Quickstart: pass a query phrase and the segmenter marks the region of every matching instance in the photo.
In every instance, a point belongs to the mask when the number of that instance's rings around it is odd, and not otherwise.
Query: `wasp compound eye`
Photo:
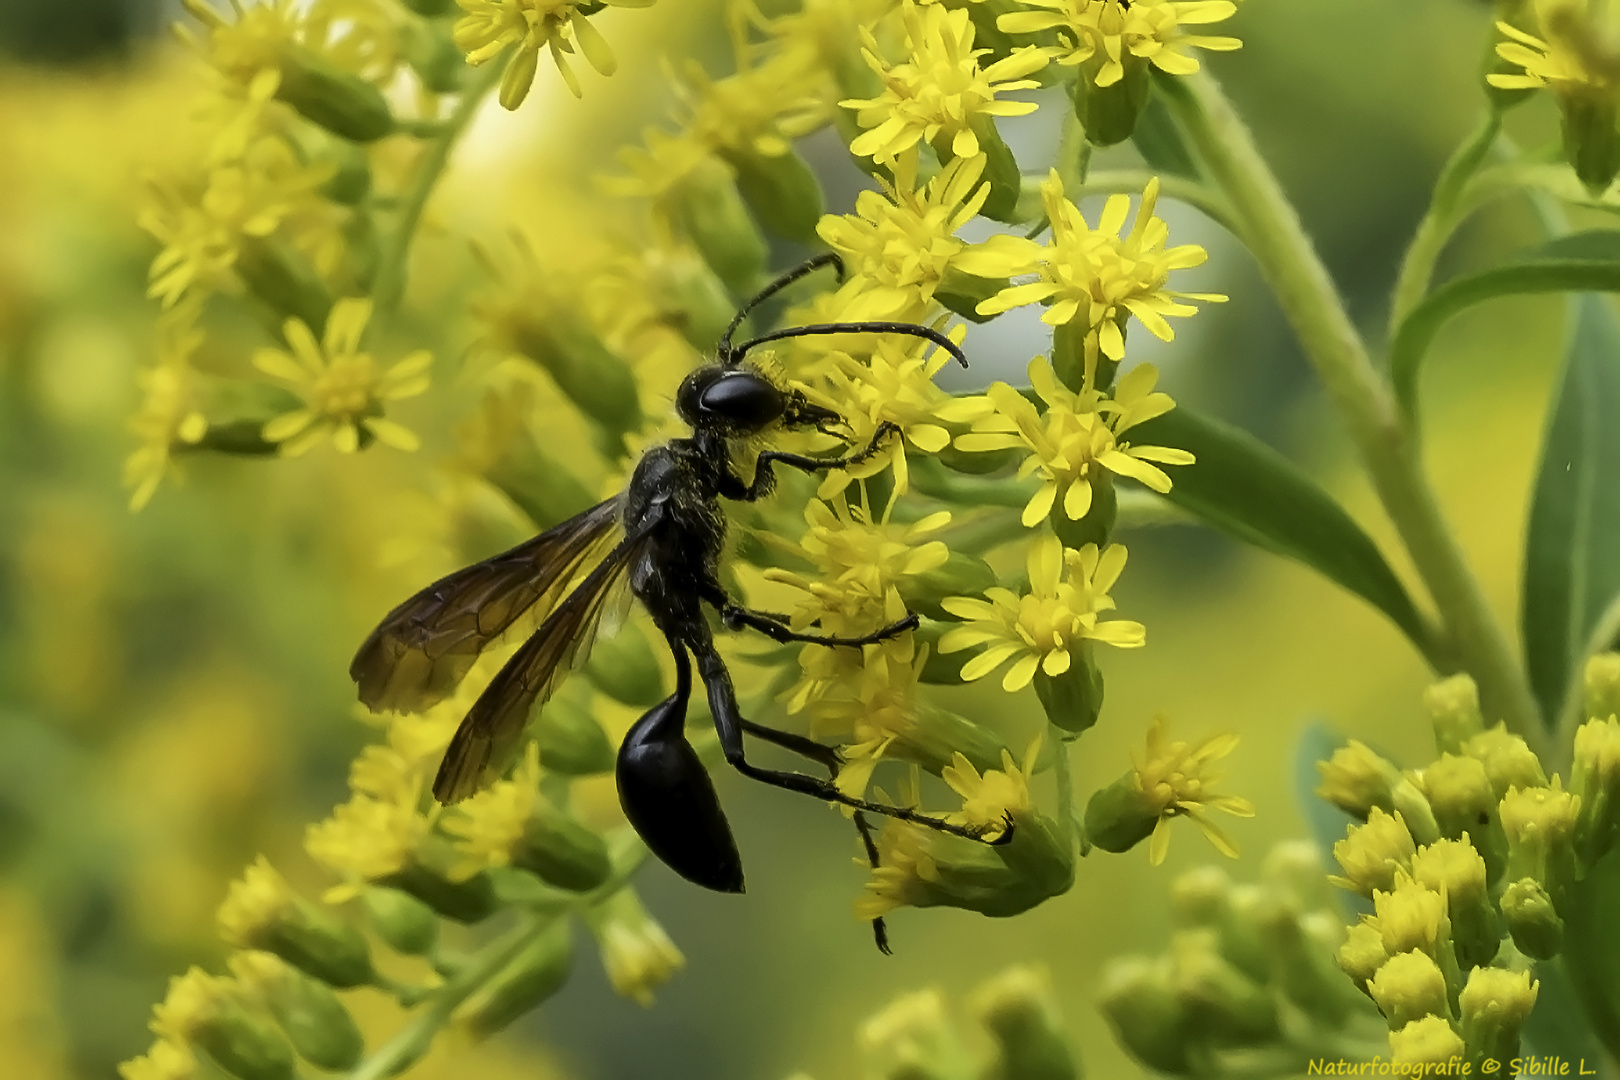
[[[655,856],[687,880],[715,891],[741,893],[744,887],[740,856],[706,769],[684,735],[685,700],[676,694],[654,707],[632,726],[621,746],[617,761],[616,778],[621,805],[627,818]]]
[[[754,372],[743,370],[725,372],[701,391],[699,402],[703,412],[742,429],[757,429],[765,427],[781,418],[785,409],[786,399],[782,391]]]

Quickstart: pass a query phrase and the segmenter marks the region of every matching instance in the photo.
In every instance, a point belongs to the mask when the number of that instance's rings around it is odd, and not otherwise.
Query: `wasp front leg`
[[[846,636],[806,633],[792,630],[786,617],[775,613],[751,609],[735,603],[718,584],[710,582],[704,586],[704,597],[716,610],[727,628],[734,631],[747,627],[759,631],[779,643],[801,643],[831,646],[857,647],[884,642],[919,626],[919,617],[913,612],[866,635]]]
[[[867,445],[855,453],[835,458],[823,458],[778,451],[763,451],[756,460],[753,482],[745,485],[739,478],[725,472],[720,487],[720,493],[728,499],[752,502],[765,497],[775,488],[774,464],[782,464],[809,473],[824,472],[858,465],[868,460],[878,453],[884,440],[889,436],[900,432],[900,428],[891,421],[883,421],[877,428]]]

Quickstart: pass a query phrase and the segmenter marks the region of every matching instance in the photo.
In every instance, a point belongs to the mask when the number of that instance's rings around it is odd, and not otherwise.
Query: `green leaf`
[[[1390,346],[1391,375],[1399,403],[1409,417],[1416,419],[1418,383],[1422,362],[1437,333],[1451,318],[1467,308],[1500,296],[1551,292],[1620,291],[1620,230],[1593,230],[1560,237],[1522,253],[1510,261],[1487,270],[1455,278],[1433,292],[1407,316],[1394,333]]]
[[[1606,299],[1585,295],[1576,304],[1575,330],[1566,354],[1563,373],[1543,443],[1542,459],[1531,503],[1523,581],[1522,628],[1529,681],[1548,724],[1556,722],[1599,618],[1620,591],[1620,423],[1620,325]]]
[[[1594,1063],[1600,1058],[1593,1037],[1601,1041],[1611,1057],[1620,1058],[1620,921],[1613,916],[1620,902],[1620,854],[1610,852],[1582,881],[1570,888],[1566,916],[1566,941],[1572,943],[1556,964],[1537,964],[1535,977],[1544,984],[1524,1035],[1541,1054],[1557,1054],[1567,1059],[1580,1056]],[[1579,1023],[1583,1011],[1586,1024]]]
[[[1302,562],[1384,612],[1433,664],[1438,660],[1429,630],[1407,593],[1374,544],[1337,502],[1279,453],[1242,430],[1179,407],[1172,412],[1131,428],[1131,442],[1187,449],[1197,457],[1196,465],[1172,469],[1173,487],[1165,498],[1201,519],[1248,543]]]

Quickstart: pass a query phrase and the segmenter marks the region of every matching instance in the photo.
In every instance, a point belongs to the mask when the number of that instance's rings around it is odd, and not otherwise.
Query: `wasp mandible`
[[[932,327],[896,322],[825,323],[784,328],[733,345],[732,339],[751,309],[823,265],[844,271],[836,254],[821,254],[779,277],[743,306],[719,340],[715,361],[691,372],[680,385],[674,405],[692,433],[646,451],[624,491],[512,549],[444,577],[393,609],[363,643],[349,668],[361,701],[374,710],[420,711],[448,696],[484,650],[530,608],[550,611],[538,628],[501,668],[456,730],[434,781],[433,794],[444,804],[462,800],[496,778],[512,758],[533,709],[545,701],[590,644],[614,586],[625,579],[669,645],[676,667],[676,691],[636,721],[621,744],[615,772],[625,815],[656,856],[687,880],[716,891],[743,892],[742,861],[711,781],[683,732],[695,665],[705,688],[725,760],[746,777],[853,808],[873,865],[877,852],[859,812],[876,813],[981,840],[985,831],[845,794],[830,779],[755,765],[745,755],[745,732],[836,770],[840,759],[834,748],[744,719],[732,683],[702,609],[707,603],[729,630],[750,628],[778,641],[857,647],[886,640],[918,626],[915,613],[861,637],[794,632],[785,617],[744,607],[725,592],[718,572],[728,524],[720,500],[757,501],[773,491],[776,465],[818,474],[867,461],[899,428],[885,421],[865,446],[844,456],[822,457],[767,450],[758,455],[753,478],[746,482],[732,470],[732,442],[777,430],[814,428],[830,435],[842,417],[773,382],[744,360],[751,350],[768,342],[810,335],[892,332],[930,340],[967,367],[962,350]]]

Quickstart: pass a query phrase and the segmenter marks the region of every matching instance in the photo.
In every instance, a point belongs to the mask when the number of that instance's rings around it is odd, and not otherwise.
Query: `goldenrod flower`
[[[282,876],[262,854],[231,886],[216,915],[222,938],[228,943],[240,947],[247,947],[267,928],[272,927],[296,906],[296,897]]]
[[[1254,817],[1254,808],[1246,798],[1213,794],[1209,789],[1220,777],[1208,771],[1211,763],[1230,754],[1238,742],[1237,734],[1227,733],[1214,736],[1193,747],[1183,741],[1171,741],[1166,737],[1162,718],[1156,718],[1148,730],[1145,754],[1135,761],[1134,783],[1149,802],[1158,805],[1159,820],[1153,831],[1149,846],[1150,864],[1161,864],[1168,850],[1170,821],[1179,816],[1191,817],[1218,851],[1230,857],[1238,855],[1235,845],[1206,815],[1206,810],[1217,810],[1240,817]]]
[[[203,388],[190,360],[206,336],[194,323],[200,310],[198,304],[188,304],[159,316],[155,365],[136,374],[137,381],[144,394],[142,404],[127,426],[140,440],[140,446],[124,461],[124,486],[134,488],[130,503],[131,511],[142,509],[151,498],[171,463],[171,450],[177,444],[197,444],[207,432],[207,421],[201,409]]]
[[[579,81],[563,56],[574,52],[576,44],[592,67],[605,76],[616,71],[616,60],[605,39],[590,23],[581,8],[600,6],[577,0],[456,0],[465,13],[452,28],[456,45],[465,53],[468,64],[483,65],[509,47],[516,46],[503,74],[499,95],[501,105],[514,111],[527,96],[536,73],[540,48],[547,48],[571,92],[577,97],[583,96]],[[648,7],[654,0],[600,0],[608,6]]]
[[[830,117],[833,92],[825,70],[802,55],[779,55],[758,66],[745,67],[722,79],[712,79],[695,60],[684,68],[685,81],[676,83],[676,92],[691,115],[686,126],[691,136],[708,150],[766,158],[778,158],[790,152],[793,141],[824,126]]]
[[[155,1006],[150,1028],[162,1039],[183,1045],[191,1042],[201,1029],[218,1015],[222,1004],[233,993],[231,980],[209,974],[195,965],[183,975],[172,977],[164,1001]]]
[[[338,451],[351,454],[360,447],[360,427],[384,444],[406,451],[416,450],[420,442],[413,432],[381,416],[383,403],[422,394],[430,383],[426,371],[433,359],[427,350],[414,352],[382,373],[370,354],[359,351],[361,339],[372,312],[370,299],[345,298],[335,304],[328,318],[322,343],[301,319],[289,318],[283,330],[292,354],[276,349],[259,349],[252,360],[258,369],[284,382],[303,397],[307,406],[270,420],[262,430],[265,440],[281,444],[281,453],[293,457],[308,451],[329,433]]]
[[[1041,736],[1037,735],[1027,750],[1022,765],[1015,761],[1010,751],[1002,750],[1002,768],[981,773],[960,753],[956,754],[952,764],[944,769],[941,775],[946,784],[963,799],[963,810],[947,815],[947,820],[972,827],[999,830],[1010,820],[1027,815],[1033,806],[1029,786],[1041,745]]]
[[[931,849],[934,835],[924,828],[891,820],[883,826],[876,839],[879,860],[854,907],[857,918],[869,920],[883,916],[901,906],[916,905],[932,896],[931,886],[940,883],[940,873]]]
[[[1130,58],[1149,63],[1170,74],[1185,75],[1199,71],[1199,61],[1186,50],[1194,47],[1224,52],[1242,47],[1238,38],[1185,34],[1183,26],[1220,22],[1235,13],[1236,5],[1228,0],[1096,0],[1018,0],[1026,6],[1047,10],[1006,14],[999,17],[997,27],[1009,33],[1035,33],[1055,28],[1063,44],[1053,51],[1061,65],[1079,65],[1101,54],[1102,60],[1093,83],[1102,88],[1121,81]]]
[[[1122,194],[1109,196],[1095,230],[1090,227],[1077,207],[1064,196],[1063,185],[1055,169],[1040,188],[1052,232],[1048,245],[1012,235],[998,235],[956,256],[956,265],[966,272],[994,279],[1036,274],[1037,281],[1014,285],[977,305],[979,314],[994,315],[1037,301],[1048,306],[1041,320],[1053,326],[1077,322],[1084,330],[1086,376],[1093,374],[1098,353],[1116,362],[1124,357],[1123,321],[1132,313],[1154,335],[1169,342],[1174,336],[1165,316],[1190,316],[1198,310],[1177,300],[1225,301],[1223,295],[1182,293],[1164,289],[1171,271],[1203,264],[1208,252],[1194,244],[1165,249],[1169,227],[1153,213],[1160,186],[1156,177],[1147,184],[1129,234],[1119,235],[1129,213],[1129,198]]]
[[[982,130],[993,123],[992,117],[1026,115],[1037,108],[1034,103],[997,100],[997,94],[1036,87],[1039,83],[1024,77],[1047,65],[1045,52],[1032,46],[1017,49],[1008,57],[981,69],[978,58],[989,50],[973,48],[975,30],[965,9],[950,10],[939,4],[920,7],[907,0],[902,10],[906,33],[903,61],[891,65],[880,57],[878,44],[869,30],[862,29],[866,61],[883,81],[885,89],[876,99],[840,101],[841,106],[858,110],[857,121],[868,130],[851,143],[851,152],[885,164],[925,140],[944,156],[973,157],[981,152],[976,126]]]
[[[850,795],[863,796],[875,769],[896,742],[911,736],[923,717],[917,692],[928,649],[918,649],[909,635],[868,649],[854,671],[840,671],[841,678],[824,680],[823,686],[833,692],[813,702],[810,712],[810,736],[838,742],[843,763],[836,779],[839,789]]]
[[[121,1063],[117,1069],[121,1080],[191,1080],[197,1074],[198,1064],[194,1054],[186,1044],[163,1038],[154,1042],[145,1055]]]
[[[1145,628],[1138,622],[1120,620],[1100,621],[1099,614],[1115,607],[1108,592],[1124,567],[1128,553],[1121,545],[1111,545],[1099,554],[1096,544],[1087,544],[1077,552],[1065,549],[1055,534],[1044,533],[1031,544],[1028,557],[1030,592],[1021,597],[1002,587],[986,590],[988,601],[961,597],[943,599],[942,607],[969,622],[948,632],[940,641],[940,651],[947,654],[982,644],[990,646],[962,668],[962,679],[973,682],[1009,660],[1015,661],[1003,677],[1003,688],[1011,693],[1029,684],[1038,669],[1049,676],[1061,675],[1071,667],[1073,651],[1085,640],[1097,640],[1120,647],[1139,647],[1145,643]]]
[[[429,828],[429,820],[417,812],[414,802],[407,804],[384,802],[362,795],[358,795],[336,808],[327,820],[307,827],[304,847],[311,857],[344,879],[343,883],[328,890],[323,897],[328,903],[339,903],[360,894],[365,883],[398,873],[408,865]]]
[[[183,8],[207,28],[206,42],[198,42],[186,26],[176,27],[180,36],[198,48],[219,72],[246,87],[259,80],[262,88],[266,74],[273,75],[268,84],[273,94],[284,51],[299,41],[302,23],[298,0],[276,0],[244,6],[233,2],[236,21],[228,21],[205,0],[181,0]]]
[[[586,919],[598,941],[605,970],[615,991],[645,1007],[653,1005],[653,991],[664,984],[685,965],[685,958],[664,929],[645,909],[634,889],[626,886],[586,913]]]
[[[451,880],[463,880],[488,867],[509,865],[513,852],[524,840],[530,820],[541,797],[539,791],[540,769],[538,744],[532,740],[527,744],[523,758],[509,779],[500,780],[456,806],[458,813],[443,820],[443,830],[454,839],[454,846],[465,858],[450,870]]]
[[[914,148],[901,154],[893,163],[894,182],[879,178],[885,192],[862,191],[857,197],[854,215],[825,215],[816,229],[823,240],[845,257],[846,266],[860,284],[844,286],[861,297],[845,318],[914,321],[925,317],[936,290],[956,256],[968,247],[954,234],[978,213],[990,191],[990,184],[980,182],[987,161],[983,155],[954,158],[919,191],[917,184],[918,154]]]
[[[1170,411],[1175,403],[1167,394],[1152,391],[1159,375],[1154,365],[1140,364],[1120,379],[1111,400],[1088,388],[1076,393],[1058,382],[1047,359],[1036,356],[1027,368],[1031,384],[1047,407],[1044,413],[1005,383],[995,383],[986,391],[997,412],[975,423],[973,431],[956,438],[955,446],[968,452],[1026,448],[1030,453],[1020,466],[1019,477],[1038,473],[1043,481],[1022,512],[1023,525],[1031,527],[1048,518],[1061,495],[1064,515],[1078,521],[1089,513],[1093,500],[1093,484],[1104,471],[1134,479],[1160,493],[1170,491],[1171,479],[1153,463],[1181,465],[1194,464],[1194,456],[1185,450],[1155,446],[1135,446],[1120,437],[1132,426]]]
[[[1506,89],[1533,89],[1547,87],[1560,96],[1580,96],[1613,99],[1620,95],[1620,56],[1604,48],[1603,36],[1593,24],[1586,0],[1567,0],[1561,3],[1538,3],[1545,41],[1502,20],[1495,25],[1508,40],[1497,43],[1495,51],[1500,58],[1524,69],[1522,74],[1492,73],[1486,77],[1491,85]]]

